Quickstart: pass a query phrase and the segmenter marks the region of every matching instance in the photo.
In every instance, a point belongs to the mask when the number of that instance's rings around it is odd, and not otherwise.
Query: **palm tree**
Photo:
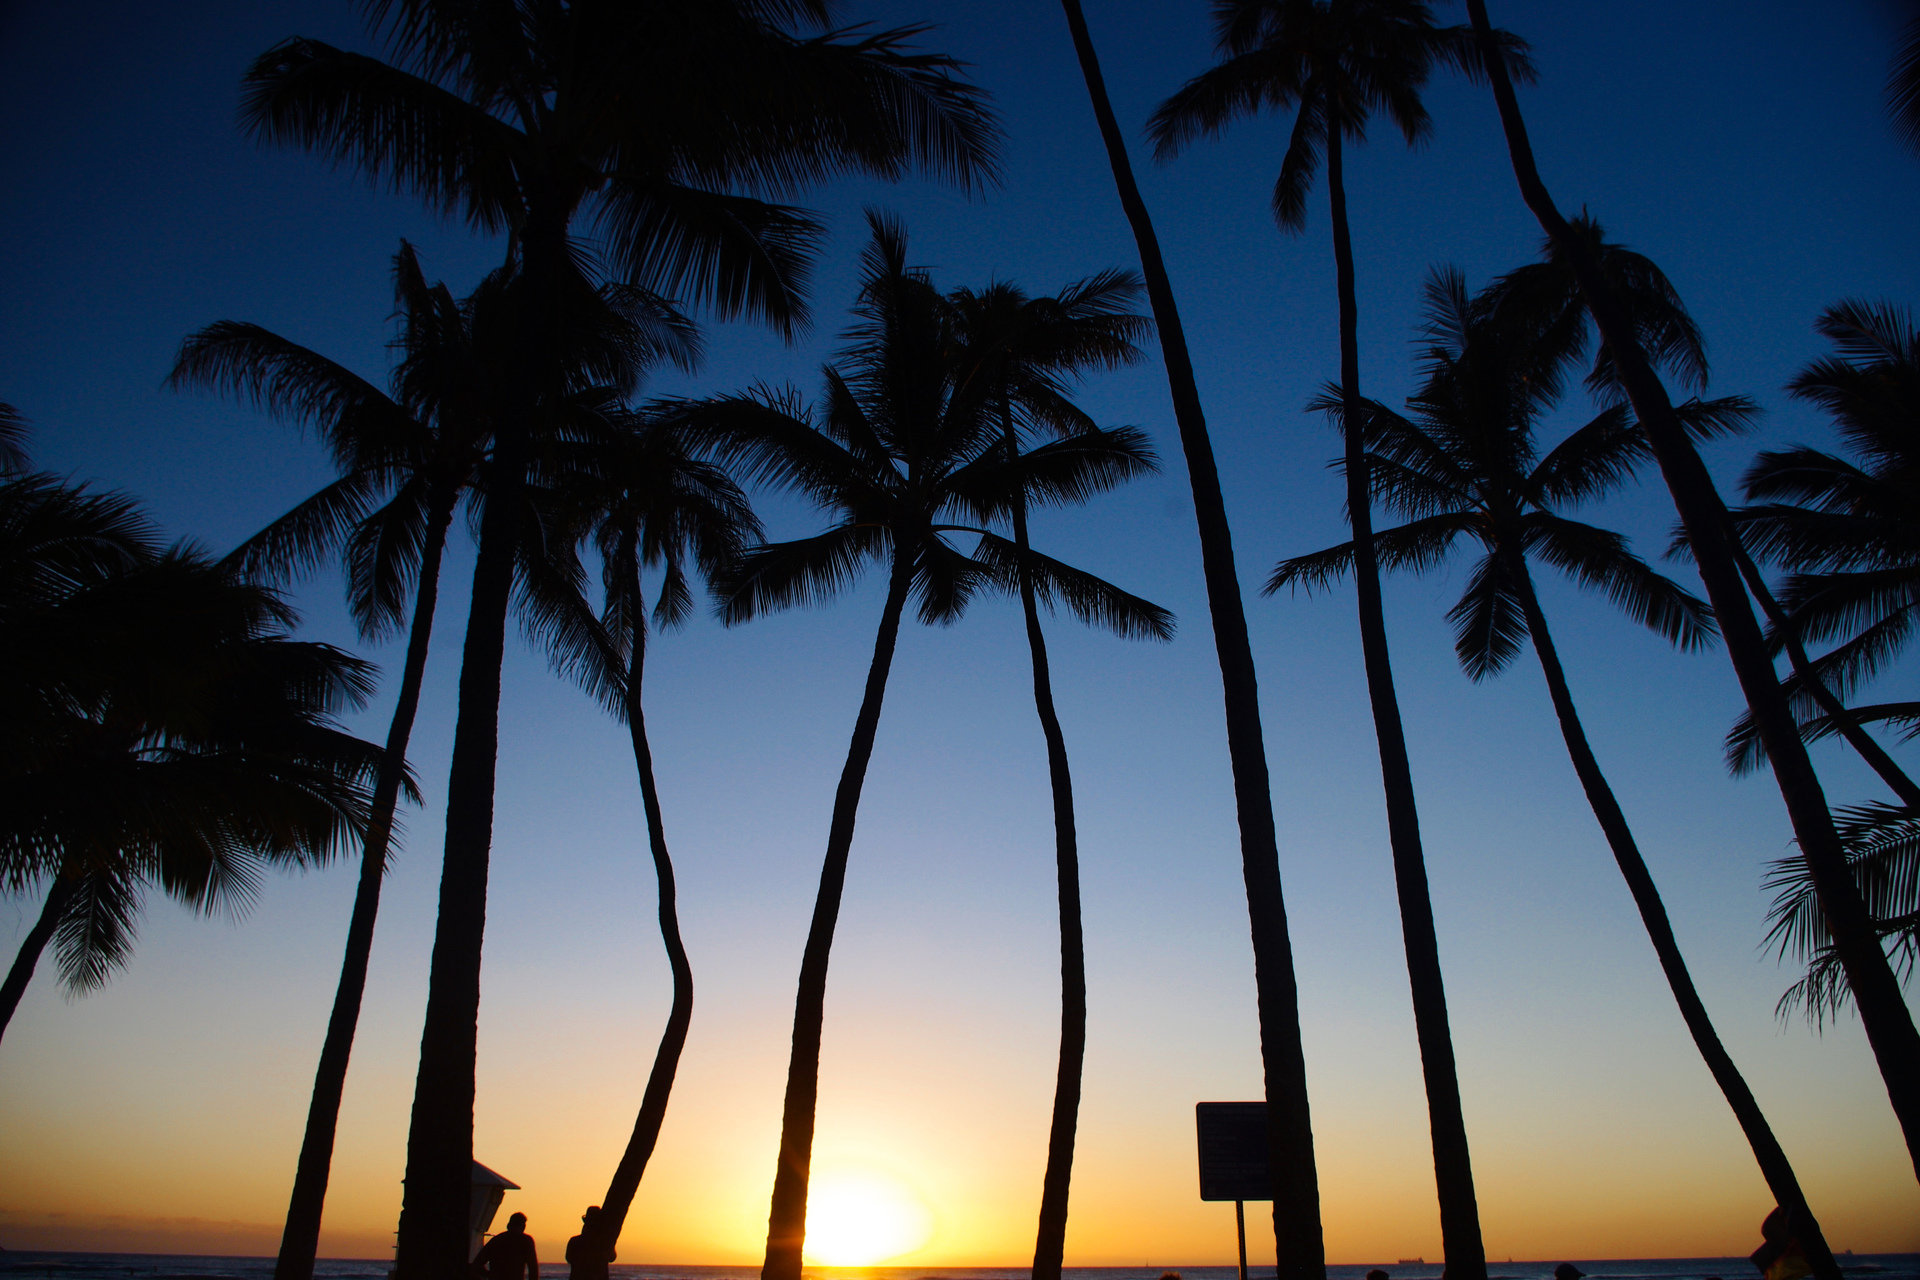
[[[1538,173],[1515,94],[1482,0],[1466,0],[1523,198],[1564,260],[1582,302],[1617,368],[1618,383],[1631,405],[1669,489],[1734,668],[1763,743],[1889,1095],[1920,1178],[1920,1037],[1853,873],[1744,587],[1731,522],[1711,477],[1689,439],[1635,329],[1633,316],[1591,251],[1557,209]]]
[[[596,627],[575,626],[572,642],[558,644],[564,664],[629,727],[658,887],[658,920],[673,979],[672,1003],[631,1136],[602,1199],[602,1212],[582,1230],[587,1253],[610,1258],[657,1141],[690,1023],[693,1000],[692,971],[679,930],[674,877],[642,707],[642,681],[649,636],[642,570],[662,570],[659,596],[652,610],[654,625],[663,629],[683,625],[692,608],[687,559],[709,580],[738,556],[761,529],[744,495],[722,469],[691,456],[671,420],[615,419],[607,436],[593,443],[590,459],[562,484],[563,523],[587,526],[601,561],[604,605]]]
[[[569,382],[557,331],[580,265],[569,231],[582,211],[591,215],[606,258],[628,282],[730,314],[756,315],[789,333],[805,319],[804,288],[818,225],[801,210],[732,193],[786,191],[848,170],[896,178],[913,162],[969,186],[992,177],[995,129],[977,91],[957,78],[953,60],[909,50],[917,29],[798,36],[789,24],[827,25],[827,0],[720,0],[644,6],[607,1],[488,0],[454,7],[427,0],[368,0],[368,15],[385,30],[393,64],[298,37],[272,48],[249,69],[243,119],[262,139],[305,146],[491,232],[508,232],[524,326],[484,480],[487,490],[462,664],[439,911],[395,1265],[400,1280],[459,1280],[466,1268],[474,1068],[505,621],[518,552],[519,502],[539,417]]]
[[[969,373],[1000,418],[1004,456],[1014,464],[1021,458],[1021,418],[1030,431],[1062,435],[1078,447],[1111,450],[1124,446],[1114,433],[1101,432],[1067,397],[1067,379],[1088,367],[1115,367],[1136,362],[1147,321],[1124,308],[1141,290],[1133,273],[1109,271],[1068,285],[1055,296],[1032,298],[1012,284],[997,283],[979,291],[961,288],[948,295]],[[1052,692],[1050,670],[1032,576],[1016,569],[1032,665],[1035,704],[1047,750],[1054,811],[1062,976],[1062,1032],[1033,1267],[1034,1280],[1060,1280],[1086,1036],[1086,980],[1075,817],[1070,766]],[[1018,557],[1030,552],[1026,494],[1014,493],[1008,513]],[[1141,456],[1143,469],[1153,468],[1146,449],[1134,445],[1127,454]]]
[[[955,622],[979,591],[1017,589],[1016,577],[1027,577],[1045,598],[1061,598],[1077,615],[1125,635],[1162,635],[1170,624],[1164,612],[1101,581],[959,520],[967,514],[1005,509],[1015,494],[1037,501],[1074,500],[1111,486],[1138,471],[1142,460],[1121,448],[1095,450],[1064,441],[1007,459],[1000,426],[981,381],[965,382],[951,310],[924,272],[907,267],[905,234],[896,220],[870,212],[871,239],[863,255],[862,286],[841,364],[827,367],[825,403],[811,415],[791,397],[760,393],[684,406],[683,419],[719,456],[760,480],[795,487],[837,519],[814,537],[750,548],[721,578],[721,617],[732,625],[776,609],[825,601],[852,583],[867,562],[886,562],[890,579],[863,697],[834,803],[822,876],[801,968],[763,1280],[799,1280],[802,1259],[827,969],[860,798],[903,612],[913,597],[923,624]],[[948,541],[955,534],[974,535],[981,548],[968,556]]]
[[[1214,15],[1220,64],[1191,80],[1156,110],[1148,128],[1160,159],[1170,158],[1199,135],[1218,135],[1233,120],[1270,108],[1295,111],[1294,126],[1271,201],[1275,219],[1285,231],[1303,231],[1313,178],[1324,156],[1331,213],[1339,315],[1341,416],[1346,438],[1347,512],[1352,530],[1362,649],[1385,792],[1389,834],[1429,1109],[1442,1231],[1449,1277],[1477,1280],[1485,1276],[1485,1259],[1411,774],[1392,674],[1371,532],[1367,462],[1359,428],[1361,401],[1353,253],[1344,179],[1344,143],[1363,141],[1372,112],[1383,110],[1411,147],[1432,131],[1420,93],[1436,61],[1474,67],[1465,28],[1437,28],[1425,0],[1215,0]],[[1503,52],[1523,75],[1529,68],[1516,41]]]
[[[46,476],[28,475],[0,486],[0,646],[8,674],[4,695],[8,714],[0,837],[0,880],[13,893],[47,881],[43,906],[0,990],[0,1032],[5,1029],[45,947],[52,942],[69,991],[94,990],[128,959],[144,886],[152,885],[203,912],[243,910],[256,894],[261,864],[313,865],[365,830],[368,785],[383,765],[383,752],[342,732],[333,713],[363,704],[373,685],[368,665],[328,646],[287,639],[296,617],[280,598],[184,546],[154,551],[150,527],[127,499],[73,490]]]
[[[1743,543],[1756,559],[1792,570],[1781,594],[1782,623],[1773,628],[1776,640],[1790,645],[1837,640],[1841,643],[1791,676],[1786,687],[1804,734],[1812,739],[1842,733],[1910,806],[1920,805],[1920,791],[1895,766],[1891,777],[1859,725],[1871,722],[1912,725],[1920,708],[1909,701],[1840,710],[1817,696],[1831,689],[1843,696],[1884,667],[1904,649],[1920,616],[1920,489],[1913,478],[1920,459],[1913,436],[1920,419],[1920,337],[1906,308],[1848,299],[1825,309],[1815,327],[1835,344],[1836,355],[1809,364],[1788,385],[1789,394],[1825,408],[1856,461],[1805,446],[1761,453],[1741,481],[1751,505],[1732,512]],[[1730,734],[1730,756],[1743,772],[1766,759],[1748,716]]]
[[[69,718],[61,685],[79,680],[85,668],[61,669],[66,650],[56,636],[50,644],[34,635],[34,622],[44,623],[76,593],[108,583],[159,557],[158,532],[130,498],[117,494],[99,495],[61,484],[51,477],[26,475],[25,420],[11,405],[0,407],[8,478],[0,487],[0,641],[11,653],[7,668],[16,678],[0,686],[9,724],[20,728],[8,741],[23,750],[38,730],[41,737],[55,736]],[[0,1032],[4,1031],[32,975],[38,957],[58,927],[65,904],[54,902],[55,895],[73,893],[56,874],[41,913],[0,990]],[[19,850],[4,866],[4,885],[8,892],[21,893],[49,869],[37,850]],[[49,696],[38,688],[43,681],[52,685]],[[99,636],[81,637],[97,645]]]
[[[1160,346],[1193,500],[1211,623],[1221,675],[1225,723],[1241,842],[1243,880],[1248,904],[1267,1117],[1278,1278],[1282,1280],[1325,1280],[1325,1250],[1293,957],[1281,879],[1256,675],[1218,471],[1177,306],[1153,224],[1137,185],[1079,0],[1060,0],[1121,204],[1135,239]]]
[[[1646,257],[1607,240],[1598,222],[1585,212],[1569,222],[1570,232],[1586,246],[1615,295],[1631,299],[1628,318],[1641,347],[1656,366],[1695,390],[1704,386],[1706,363],[1703,338],[1664,274]],[[1848,711],[1828,688],[1738,536],[1730,546],[1738,570],[1789,657],[1792,674],[1783,684],[1797,713],[1808,714],[1800,729],[1817,737],[1838,732],[1905,803],[1920,805],[1920,788],[1862,728],[1859,715]],[[1570,257],[1550,239],[1543,248],[1544,260],[1512,271],[1489,286],[1489,305],[1504,305],[1509,297],[1536,315],[1569,359],[1583,351],[1589,339],[1586,312]],[[1750,716],[1742,716],[1729,736],[1728,761],[1735,775],[1751,771],[1766,759]],[[1618,403],[1627,398],[1608,346],[1601,344],[1586,382],[1597,395]],[[1685,535],[1680,536],[1669,554],[1687,555]],[[1894,708],[1868,708],[1891,713]]]
[[[1460,664],[1476,682],[1501,672],[1531,638],[1577,775],[1627,883],[1690,1034],[1741,1126],[1777,1202],[1792,1213],[1796,1231],[1822,1280],[1839,1280],[1839,1272],[1785,1154],[1713,1026],[1686,967],[1656,886],[1586,737],[1528,568],[1529,555],[1543,559],[1685,650],[1703,648],[1714,634],[1709,612],[1701,602],[1632,554],[1619,534],[1567,518],[1555,508],[1599,499],[1627,482],[1648,457],[1644,438],[1623,405],[1610,406],[1542,457],[1533,438],[1537,421],[1561,396],[1556,327],[1514,305],[1527,299],[1497,286],[1472,299],[1459,272],[1447,269],[1429,280],[1424,383],[1409,402],[1411,419],[1370,401],[1365,407],[1374,490],[1411,523],[1375,534],[1377,553],[1388,568],[1434,569],[1467,537],[1484,550],[1451,613]],[[1321,585],[1349,569],[1354,559],[1350,543],[1280,564],[1268,586]],[[1755,410],[1742,397],[1683,405],[1688,427],[1697,439],[1742,429]],[[1330,397],[1319,407],[1336,412],[1341,402]]]
[[[402,327],[396,345],[403,354],[386,394],[337,363],[256,325],[225,320],[186,339],[167,383],[176,388],[201,387],[225,391],[284,421],[318,432],[342,475],[237,549],[229,559],[249,575],[274,581],[311,568],[338,550],[343,556],[349,607],[363,638],[387,638],[402,625],[410,586],[415,594],[406,651],[381,776],[377,778],[340,978],[319,1062],[274,1280],[311,1280],[342,1094],[364,988],[411,730],[416,716],[434,619],[441,564],[450,523],[480,464],[501,398],[493,380],[499,354],[482,348],[489,321],[456,302],[444,284],[427,285],[413,247],[404,242],[393,263],[394,296]]]

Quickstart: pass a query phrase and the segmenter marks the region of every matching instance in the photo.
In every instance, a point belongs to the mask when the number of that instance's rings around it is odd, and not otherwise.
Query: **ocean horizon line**
[[[258,1280],[270,1276],[275,1259],[271,1255],[27,1249],[0,1248],[0,1274],[57,1276],[62,1280]],[[1587,1267],[1587,1280],[1746,1280],[1757,1275],[1747,1257],[1739,1254],[1651,1257],[1587,1257],[1569,1253],[1533,1259],[1512,1258],[1490,1261],[1490,1280],[1534,1280],[1567,1261]],[[805,1265],[805,1275],[859,1277],[1011,1280],[1031,1273],[1031,1263],[913,1264],[881,1263],[866,1265]],[[759,1263],[615,1262],[610,1271],[617,1280],[673,1280],[678,1277],[730,1280],[758,1275]],[[1170,1271],[1207,1279],[1238,1275],[1237,1263],[1144,1262],[1137,1264],[1068,1264],[1062,1270],[1112,1280],[1154,1280]],[[1839,1252],[1843,1270],[1875,1276],[1877,1280],[1920,1280],[1920,1252],[1855,1253]],[[1328,1262],[1329,1277],[1352,1280],[1376,1267],[1415,1280],[1437,1276],[1445,1264],[1439,1260],[1378,1258],[1354,1262]],[[316,1280],[358,1280],[385,1275],[391,1258],[323,1257],[316,1260]],[[1271,1261],[1249,1264],[1249,1280],[1268,1280],[1277,1273]],[[557,1261],[546,1268],[557,1277],[567,1264]]]

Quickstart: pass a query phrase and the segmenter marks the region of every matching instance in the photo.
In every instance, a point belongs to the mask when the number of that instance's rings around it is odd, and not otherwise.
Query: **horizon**
[[[500,245],[294,150],[259,148],[232,124],[246,59],[296,32],[371,49],[348,0],[213,0],[166,13],[112,0],[97,6],[0,6],[1,224],[20,251],[0,262],[0,397],[32,419],[35,465],[135,495],[168,535],[223,551],[332,477],[320,447],[229,401],[159,388],[180,339],[217,319],[258,320],[382,383],[392,363],[388,259],[404,236],[458,295],[498,261]],[[1260,597],[1272,563],[1342,539],[1334,434],[1301,406],[1338,367],[1324,187],[1300,236],[1280,236],[1266,208],[1284,125],[1268,117],[1154,165],[1139,134],[1150,107],[1213,61],[1203,3],[1089,2],[1088,20],[1166,252],[1220,462],[1258,670],[1301,1004],[1329,1256],[1439,1257],[1431,1151],[1350,589]],[[1605,1261],[1746,1257],[1772,1199],[1694,1049],[1566,756],[1533,658],[1480,685],[1460,673],[1444,619],[1465,574],[1384,580],[1488,1255]],[[920,1243],[876,1270],[999,1268],[973,1258],[1031,1256],[1059,1025],[1050,801],[1015,606],[990,600],[953,628],[902,626],[830,975],[813,1173],[894,1187]],[[1046,626],[1080,814],[1091,1018],[1066,1261],[1234,1254],[1232,1211],[1196,1198],[1192,1104],[1262,1092],[1246,905],[1191,502],[1156,345],[1144,365],[1088,378],[1078,399],[1102,425],[1137,424],[1154,439],[1162,469],[1070,516],[1035,515],[1035,543],[1178,613],[1171,644],[1123,643],[1056,616]],[[1899,148],[1881,106],[1891,11],[1878,0],[1848,0],[1812,23],[1797,3],[1575,6],[1507,0],[1492,18],[1532,40],[1541,77],[1521,98],[1554,196],[1662,264],[1707,333],[1715,394],[1752,394],[1767,412],[1757,432],[1703,450],[1725,493],[1756,449],[1834,441],[1831,425],[1781,386],[1828,347],[1811,328],[1820,308],[1849,295],[1920,305],[1920,159]],[[345,855],[323,871],[268,877],[244,920],[202,919],[152,893],[131,964],[97,994],[66,1000],[44,961],[0,1048],[0,1247],[22,1240],[278,1241],[358,863]],[[797,962],[883,583],[874,574],[834,604],[724,629],[704,614],[650,651],[646,707],[698,993],[685,1062],[620,1250],[755,1266],[764,1245]],[[629,1130],[669,999],[638,793],[623,729],[550,672],[513,626],[507,645],[473,1155],[527,1188],[511,1194],[551,1249],[602,1193]],[[1544,571],[1541,593],[1596,749],[1642,844],[1707,1007],[1789,1152],[1836,1251],[1920,1253],[1920,1193],[1857,1016],[1814,1031],[1773,1011],[1795,971],[1763,949],[1766,865],[1792,849],[1772,777],[1728,778],[1720,740],[1743,702],[1721,650],[1685,655]],[[1004,184],[976,201],[925,180],[835,182],[798,199],[830,224],[800,341],[701,316],[706,366],[656,375],[645,395],[697,395],[788,382],[812,399],[846,320],[868,205],[902,214],[911,255],[944,288],[1010,279],[1037,293],[1135,258],[1058,11],[1013,0],[859,0],[849,20],[936,22],[918,43],[968,60],[1007,129]],[[390,1252],[425,997],[471,545],[456,522],[411,760],[423,792],[389,873],[334,1160],[321,1255],[378,1262]],[[1458,262],[1473,288],[1537,254],[1486,93],[1438,74],[1427,93],[1436,136],[1412,153],[1382,124],[1350,158],[1365,389],[1391,405],[1411,391],[1420,284],[1431,266]],[[382,685],[352,731],[381,738],[402,653],[356,638],[332,566],[294,588],[301,632],[377,661]],[[1581,516],[1627,532],[1643,557],[1695,586],[1690,568],[1660,561],[1673,512],[1654,474]],[[1882,798],[1878,782],[1834,741],[1811,748],[1836,806]],[[773,538],[813,532],[818,517],[787,496],[753,495]],[[0,943],[18,947],[39,900],[0,898]],[[1273,1268],[1271,1218],[1248,1209],[1249,1264]],[[1543,430],[1553,440],[1592,412],[1575,394]],[[1920,698],[1911,660],[1874,688]]]
[[[1489,1259],[1489,1266],[1544,1267],[1565,1262],[1599,1264],[1751,1261],[1746,1256],[1737,1254],[1660,1257],[1573,1257],[1554,1255],[1538,1258]],[[871,1274],[899,1272],[1029,1271],[1030,1263],[983,1263],[953,1266],[933,1264],[894,1265],[886,1263],[836,1266],[807,1262],[806,1272]],[[60,1249],[7,1249],[0,1252],[135,1258],[227,1258],[249,1261],[272,1261],[274,1254],[158,1253],[135,1251]],[[1237,1271],[1237,1260],[1224,1263],[1186,1262],[1144,1262],[1135,1267],[1122,1264],[1095,1266],[1067,1264],[1064,1270],[1120,1272],[1186,1268],[1190,1270]],[[751,1269],[758,1264],[712,1264],[669,1262],[615,1262],[611,1266],[637,1272],[653,1270],[734,1271]],[[1442,1262],[1427,1263],[1422,1259],[1328,1261],[1329,1268],[1420,1267],[1431,1269],[1444,1267]],[[1920,1251],[1859,1252],[1848,1249],[1835,1251],[1839,1257],[1920,1259]],[[321,1255],[316,1262],[355,1263],[386,1266],[392,1259]],[[1260,1268],[1249,1262],[1250,1280]]]

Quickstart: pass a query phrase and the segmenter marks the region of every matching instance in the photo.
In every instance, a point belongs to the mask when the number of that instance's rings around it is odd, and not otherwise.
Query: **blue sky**
[[[290,33],[366,45],[345,3],[0,7],[1,396],[33,418],[40,466],[138,493],[170,532],[224,549],[328,478],[315,447],[241,409],[159,387],[180,338],[213,319],[253,319],[379,378],[389,365],[387,261],[402,236],[458,291],[496,262],[501,249],[302,154],[260,150],[234,126],[237,80],[250,57]],[[1462,587],[1458,574],[1388,584],[1388,608],[1491,1255],[1744,1254],[1768,1205],[1736,1129],[1693,1053],[1567,762],[1531,657],[1482,687],[1457,672],[1442,615]],[[1299,237],[1278,234],[1266,209],[1286,122],[1261,120],[1141,174],[1174,277],[1223,474],[1260,675],[1335,1259],[1438,1256],[1423,1107],[1350,593],[1264,600],[1250,594],[1276,561],[1341,539],[1333,436],[1301,407],[1338,365],[1324,191]],[[897,1178],[931,1205],[936,1227],[916,1263],[1019,1261],[1031,1245],[1058,1014],[1049,809],[1016,612],[989,601],[955,628],[904,634],[861,818],[828,1001],[820,1159]],[[1081,512],[1036,521],[1038,543],[1178,612],[1172,645],[1125,644],[1058,620],[1049,634],[1080,806],[1093,1018],[1069,1263],[1226,1260],[1232,1223],[1192,1196],[1191,1102],[1258,1095],[1251,973],[1217,685],[1185,481],[1158,361],[1089,382],[1082,402],[1102,421],[1146,428],[1166,470]],[[1892,15],[1872,2],[1577,6],[1498,3],[1493,18],[1533,41],[1542,81],[1522,97],[1549,186],[1668,270],[1708,335],[1715,393],[1749,393],[1768,410],[1756,438],[1715,445],[1709,462],[1729,485],[1756,446],[1831,437],[1780,385],[1821,349],[1811,321],[1840,297],[1920,298],[1912,224],[1920,164],[1895,146],[1879,105]],[[271,883],[246,920],[205,922],[154,901],[132,966],[102,995],[66,1003],[43,974],[0,1050],[0,1244],[165,1243],[272,1249],[335,973],[353,868]],[[621,1249],[633,1261],[757,1261],[799,949],[879,599],[874,582],[834,607],[725,630],[704,619],[659,645],[648,710],[701,1000],[673,1113]],[[507,666],[475,1151],[526,1187],[519,1202],[552,1237],[601,1189],[635,1105],[666,1001],[637,796],[622,733],[518,645]],[[1816,1035],[1770,1016],[1790,975],[1761,952],[1764,864],[1790,850],[1771,780],[1726,778],[1718,744],[1740,701],[1721,655],[1683,655],[1557,583],[1544,596],[1589,731],[1663,891],[1703,993],[1841,1248],[1920,1248],[1920,1198],[1856,1022]],[[815,392],[851,292],[866,205],[901,213],[917,260],[949,286],[1006,278],[1038,291],[1134,258],[1060,18],[1046,3],[872,3],[848,7],[852,20],[939,22],[925,42],[969,60],[1007,127],[1004,184],[975,200],[924,184],[843,183],[806,196],[832,224],[815,294],[816,329],[791,347],[743,326],[712,327],[706,368],[653,389],[704,394],[767,379]],[[1350,163],[1365,390],[1390,402],[1408,391],[1422,278],[1451,261],[1476,285],[1536,252],[1485,93],[1442,79],[1428,93],[1435,137],[1414,153],[1383,129]],[[413,760],[426,791],[387,891],[330,1204],[327,1251],[371,1257],[391,1231],[425,981],[467,551],[452,555]],[[1212,57],[1204,4],[1090,2],[1089,17],[1126,128]],[[1588,512],[1656,554],[1672,516],[1656,484]],[[299,589],[311,635],[354,644],[333,578]],[[1863,770],[1831,750],[1817,757],[1836,802],[1879,798]],[[810,531],[810,514],[777,496],[763,505],[777,536]],[[0,944],[23,933],[36,904],[0,901]],[[356,723],[378,737],[386,703]]]

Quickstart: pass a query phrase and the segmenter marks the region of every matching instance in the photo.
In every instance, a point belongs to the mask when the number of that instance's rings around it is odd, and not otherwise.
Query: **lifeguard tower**
[[[476,1256],[507,1191],[520,1189],[518,1185],[477,1161],[472,1162],[471,1182],[469,1262]]]

